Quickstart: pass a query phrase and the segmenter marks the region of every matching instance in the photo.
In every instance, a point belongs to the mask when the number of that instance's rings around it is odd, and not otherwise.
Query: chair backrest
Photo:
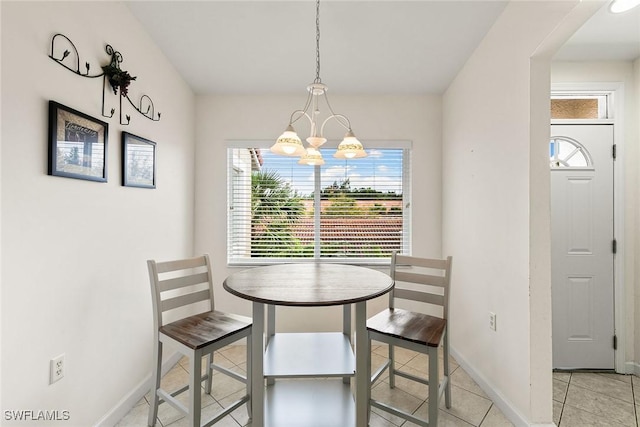
[[[389,304],[391,308],[395,307],[395,300],[401,299],[419,302],[441,307],[443,319],[447,319],[452,258],[450,256],[445,259],[432,259],[401,255],[394,252],[392,256],[390,274],[395,283],[394,289],[389,294]]]
[[[192,315],[214,310],[213,284],[209,256],[207,254],[198,257],[162,262],[151,260],[147,261],[151,287],[155,331],[166,323],[164,314],[173,310],[181,309],[168,321],[174,321]],[[199,306],[204,305],[204,310]],[[208,304],[202,302],[208,300]]]

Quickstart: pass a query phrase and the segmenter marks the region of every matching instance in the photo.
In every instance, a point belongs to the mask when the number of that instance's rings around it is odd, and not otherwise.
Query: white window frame
[[[229,154],[227,154],[227,264],[231,266],[244,266],[267,265],[281,263],[298,263],[307,262],[330,263],[347,263],[357,265],[370,265],[377,266],[390,264],[390,258],[371,258],[367,257],[359,258],[353,257],[339,258],[335,257],[327,258],[320,258],[318,244],[313,257],[299,258],[278,258],[274,257],[264,258],[230,258],[229,245],[233,244],[232,234],[238,225],[235,221],[237,215],[232,206],[233,191],[232,180],[237,179],[235,175],[237,171]],[[402,253],[409,254],[411,253],[411,173],[411,154],[412,142],[405,140],[389,140],[369,141],[361,140],[366,149],[403,149],[403,159],[402,181],[403,189],[403,226]],[[274,144],[272,140],[227,140],[226,145],[227,153],[233,148],[259,148],[267,150]],[[322,148],[337,148],[339,141],[330,140],[325,143]],[[320,187],[320,173],[316,174],[316,185]],[[314,166],[317,171],[321,170],[322,166]],[[300,165],[301,168],[308,168],[313,166]],[[316,191],[317,198],[321,192]],[[319,227],[318,222],[315,227]]]

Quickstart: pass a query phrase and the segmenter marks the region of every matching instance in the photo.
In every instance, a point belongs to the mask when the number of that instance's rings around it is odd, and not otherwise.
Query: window
[[[275,155],[269,151],[270,143],[264,144],[253,142],[233,142],[228,149],[228,264],[263,263],[314,259],[347,260],[351,263],[386,263],[392,250],[409,253],[409,205],[409,142],[398,142],[385,144],[365,143],[369,157],[361,159],[342,160],[333,158],[334,148],[322,148],[325,165],[312,167],[298,164],[298,158]]]
[[[593,167],[592,161],[588,152],[585,147],[578,142],[568,137],[556,137],[550,140],[550,165],[551,169],[577,168],[580,169],[592,169]]]
[[[579,94],[568,94],[554,93],[551,98],[551,119],[605,119],[610,117],[609,108],[610,110],[610,96],[606,94],[589,93]]]

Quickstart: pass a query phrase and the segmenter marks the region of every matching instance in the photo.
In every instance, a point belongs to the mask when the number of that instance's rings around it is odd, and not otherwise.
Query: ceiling
[[[630,61],[640,57],[640,6],[624,13],[614,14],[609,12],[608,5],[604,5],[601,9],[592,16],[565,44],[556,54],[555,59],[576,61],[583,60],[605,61],[618,60]]]
[[[320,33],[321,79],[329,87],[330,93],[358,94],[443,93],[452,80],[503,10],[508,2],[476,0],[467,1],[379,0],[330,0],[320,4]],[[211,0],[207,1],[130,1],[125,3],[195,92],[201,94],[249,94],[298,93],[315,79],[315,3],[307,0],[291,1],[230,1]],[[613,16],[604,7],[581,29],[558,54],[559,59],[575,60],[598,59],[630,59],[640,56],[640,11]]]

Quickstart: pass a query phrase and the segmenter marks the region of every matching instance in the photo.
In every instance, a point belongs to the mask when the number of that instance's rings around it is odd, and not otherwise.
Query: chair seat
[[[195,350],[206,346],[242,330],[251,328],[252,319],[243,316],[216,311],[212,311],[184,318],[160,327],[159,332]]]
[[[367,320],[367,330],[394,337],[404,340],[433,347],[438,347],[440,343],[446,327],[446,320],[424,314],[397,308],[388,308]]]

